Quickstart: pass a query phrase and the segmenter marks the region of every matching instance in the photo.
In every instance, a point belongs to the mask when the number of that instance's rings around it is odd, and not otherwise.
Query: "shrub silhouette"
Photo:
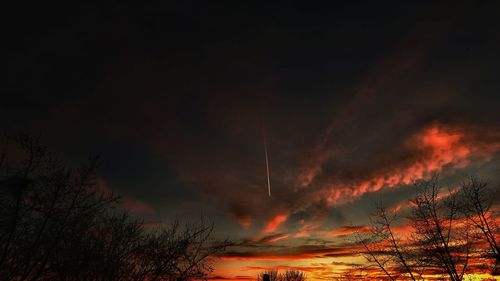
[[[306,275],[302,272],[297,270],[292,269],[288,270],[287,270],[283,273],[279,273],[278,270],[271,270],[260,272],[257,276],[257,280],[259,281],[305,281],[306,279]],[[266,274],[269,277],[265,277]],[[269,279],[265,280],[266,278],[270,278]]]

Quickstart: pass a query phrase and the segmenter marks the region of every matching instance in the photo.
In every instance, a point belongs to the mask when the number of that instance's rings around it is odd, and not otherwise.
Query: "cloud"
[[[370,231],[369,227],[365,226],[343,226],[339,228],[330,232],[329,231],[329,235],[335,237],[339,236],[343,236],[350,235],[356,233],[366,233]]]
[[[243,239],[239,244],[238,242],[237,246],[244,247],[253,247],[251,248],[260,247],[269,247],[269,244],[282,240],[289,237],[290,235],[286,233],[275,233],[277,234],[263,235],[265,236],[258,235],[257,237],[250,239]]]
[[[330,267],[326,266],[294,266],[282,265],[279,265],[275,266],[271,266],[267,267],[261,266],[247,266],[240,268],[240,270],[245,271],[252,271],[259,270],[257,271],[277,270],[296,270],[306,272],[313,272],[330,270]]]
[[[272,251],[268,250],[264,251],[229,251],[218,256],[226,260],[298,260],[314,258],[333,257],[351,257],[355,256],[353,245],[339,246],[317,245],[300,245],[302,246],[278,248]]]
[[[250,276],[240,275],[232,277],[228,277],[216,275],[215,276],[211,276],[206,279],[209,280],[254,280],[255,278],[256,277]]]
[[[252,223],[252,218],[248,211],[243,208],[239,206],[234,206],[229,210],[231,210],[231,214],[235,217],[237,221],[243,228],[243,229],[248,230],[250,227]]]
[[[285,233],[277,233],[279,234],[275,234],[267,236],[266,236],[258,240],[257,243],[273,243],[284,239],[289,237],[289,234]]]
[[[287,220],[288,216],[289,215],[283,214],[279,215],[277,215],[275,216],[266,223],[264,229],[263,228],[263,233],[270,233],[274,232]]]
[[[338,266],[343,266],[353,268],[357,267],[363,264],[357,263],[353,263],[337,261],[333,261],[332,260],[331,265]]]
[[[353,97],[342,107],[337,109],[332,121],[324,132],[318,144],[312,148],[302,165],[302,170],[297,179],[297,184],[302,187],[307,187],[311,185],[316,177],[324,172],[324,166],[331,158],[336,157],[341,149],[338,145],[338,137],[348,131],[350,126],[359,126],[358,122],[363,122],[380,99],[389,99],[393,97],[385,93],[389,89],[409,83],[408,77],[419,72],[423,65],[422,58],[427,54],[442,32],[447,29],[447,23],[441,22],[438,24],[434,23],[432,29],[429,24],[418,25],[398,42],[391,51],[384,55],[375,63],[371,67],[366,76],[360,79],[359,83],[353,90]],[[439,100],[435,96],[433,100]]]
[[[308,237],[316,231],[320,229],[321,228],[321,224],[317,223],[306,223],[308,224],[302,223],[302,227],[294,234],[294,237],[299,238]]]
[[[374,171],[372,176],[360,182],[345,186],[333,186],[330,188],[326,188],[320,196],[326,196],[327,201],[330,205],[348,202],[365,194],[366,193],[379,191],[383,188],[394,188],[399,186],[411,184],[414,181],[428,178],[435,173],[441,172],[446,169],[449,170],[455,170],[463,168],[473,161],[480,162],[484,162],[490,160],[492,154],[498,151],[500,142],[488,143],[477,143],[470,141],[470,137],[459,128],[442,125],[432,125],[415,134],[405,141],[405,145],[407,153],[407,160],[399,161],[394,162],[391,166],[383,167]]]

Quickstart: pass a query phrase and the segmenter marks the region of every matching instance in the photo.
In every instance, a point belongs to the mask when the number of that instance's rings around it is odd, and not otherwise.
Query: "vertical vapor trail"
[[[268,153],[267,142],[266,130],[265,126],[264,117],[262,106],[261,107],[261,114],[262,130],[263,134],[264,150],[265,154],[266,170],[267,179],[268,195],[270,198],[271,192],[270,178],[269,165]]]

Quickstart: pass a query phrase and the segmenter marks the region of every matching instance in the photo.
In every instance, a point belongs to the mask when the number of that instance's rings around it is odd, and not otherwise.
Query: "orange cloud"
[[[252,221],[250,216],[248,214],[247,216],[239,217],[237,219],[238,223],[246,230],[251,226]]]
[[[269,221],[266,224],[263,230],[263,233],[268,233],[275,232],[281,224],[285,222],[287,220],[288,216],[283,214],[281,215],[277,215]]]
[[[267,241],[269,243],[273,243],[286,238],[290,236],[287,234],[283,234],[272,238]]]
[[[244,241],[245,244],[253,244],[251,243],[258,244],[268,244],[276,242],[284,239],[289,237],[289,234],[285,233],[276,233],[278,234],[274,234],[263,236],[265,237],[256,238],[249,240]]]
[[[370,231],[369,227],[365,226],[343,226],[333,231],[329,232],[329,235],[334,237],[339,236],[349,235],[357,232],[366,233]]]
[[[294,237],[299,238],[306,237],[310,236],[311,233],[317,230],[321,227],[321,225],[317,223],[311,224],[304,224],[303,220],[298,223],[303,225],[302,226],[295,234]]]
[[[297,270],[305,272],[312,272],[320,270],[320,271],[325,270],[330,270],[330,267],[324,266],[293,266],[283,265],[280,265],[276,266],[269,267],[257,266],[246,266],[240,269],[240,270],[245,271],[252,271],[259,270],[257,271],[277,270]]]
[[[358,184],[352,186],[340,188],[331,188],[327,190],[326,195],[327,201],[331,204],[349,201],[362,195],[369,192],[375,192],[385,187],[395,187],[399,185],[406,185],[411,183],[415,180],[427,178],[434,173],[441,172],[445,167],[458,169],[464,167],[474,159],[486,160],[490,159],[490,154],[494,152],[499,148],[498,144],[486,146],[481,145],[467,141],[467,137],[464,133],[454,129],[435,125],[424,130],[407,141],[407,145],[410,151],[414,151],[416,155],[414,159],[405,164],[381,171],[380,173]]]
[[[354,96],[350,102],[343,106],[343,109],[335,115],[331,125],[325,131],[321,140],[313,149],[303,164],[303,169],[301,173],[298,177],[298,185],[302,187],[307,187],[311,185],[316,177],[323,172],[323,164],[335,155],[336,151],[328,148],[330,148],[336,133],[340,132],[352,123],[352,118],[358,118],[372,106],[374,101],[381,96],[385,89],[394,87],[396,81],[402,79],[410,73],[414,73],[419,70],[422,65],[422,58],[430,49],[431,43],[438,38],[440,33],[447,28],[447,24],[439,24],[439,26],[433,26],[432,32],[426,31],[424,32],[418,27],[401,40],[392,51],[375,63],[365,77],[361,79],[357,87],[354,92]],[[425,37],[427,40],[420,40]]]
[[[409,207],[409,203],[406,199],[406,201],[401,202],[389,208],[389,211],[393,213],[397,213],[403,210],[405,210]]]
[[[399,225],[391,227],[392,231],[400,235],[406,235],[410,234],[414,231],[413,227],[409,224],[401,224],[403,225]]]

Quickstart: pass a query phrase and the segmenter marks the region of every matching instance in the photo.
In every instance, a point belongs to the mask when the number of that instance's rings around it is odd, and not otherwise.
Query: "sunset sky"
[[[116,3],[49,5],[44,2],[30,8],[19,2],[6,17],[8,23],[4,36],[4,79],[0,111],[1,129],[10,132],[22,131],[39,136],[57,154],[71,163],[83,162],[89,153],[100,154],[98,187],[123,195],[123,208],[145,219],[148,225],[167,223],[173,219],[196,220],[201,216],[215,223],[216,238],[230,238],[235,244],[215,262],[214,279],[253,279],[260,270],[294,268],[305,271],[312,280],[327,279],[351,266],[364,263],[346,237],[355,230],[363,232],[376,202],[404,212],[415,190],[411,182],[439,173],[445,186],[453,186],[469,174],[483,177],[496,187],[500,182],[500,5],[494,1],[454,1],[447,5],[436,1],[334,2],[328,6],[305,1],[276,1],[260,4],[237,1],[154,1],[132,5]],[[271,194],[268,198],[262,120],[266,129],[270,171]],[[402,223],[397,231],[408,231]]]

